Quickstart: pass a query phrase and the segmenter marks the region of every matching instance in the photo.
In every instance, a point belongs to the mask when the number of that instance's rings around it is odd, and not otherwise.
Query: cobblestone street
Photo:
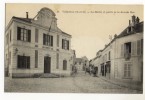
[[[134,90],[128,88],[122,87],[118,85],[115,85],[101,79],[102,78],[90,76],[89,74],[85,74],[84,72],[79,72],[75,77],[71,77],[55,78],[15,78],[11,79],[6,77],[5,80],[5,92],[29,92],[52,93],[116,93],[123,93],[121,94],[128,93],[142,93],[142,91]]]

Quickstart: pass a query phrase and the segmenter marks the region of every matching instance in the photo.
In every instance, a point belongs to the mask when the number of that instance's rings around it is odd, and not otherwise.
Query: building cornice
[[[62,31],[61,32],[52,30],[51,28],[50,31],[49,30],[49,28],[45,26],[43,26],[39,24],[37,24],[33,22],[29,22],[23,21],[19,19],[17,19],[14,17],[13,16],[6,28],[5,33],[9,28],[10,26],[13,22],[14,21],[24,24],[31,26],[38,27],[36,28],[40,28],[49,32],[51,32],[58,34],[60,34],[64,36],[66,36],[70,38],[72,37],[72,36]]]

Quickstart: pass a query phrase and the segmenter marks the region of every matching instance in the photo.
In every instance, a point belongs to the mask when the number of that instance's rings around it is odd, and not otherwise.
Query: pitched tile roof
[[[127,32],[127,29],[131,26],[129,26],[118,35],[117,38],[119,38],[130,35],[140,32],[143,32],[143,22],[141,22],[137,24],[134,26],[134,31],[132,32]]]
[[[119,38],[127,36],[141,32],[143,32],[143,24],[145,23],[141,22],[137,24],[134,26],[134,31],[132,32],[127,32],[127,29],[131,26],[129,26],[126,28],[117,36],[109,43],[105,46],[105,47],[101,52],[107,48],[113,41],[114,43],[114,39],[115,41],[118,37]]]
[[[20,20],[31,23],[32,18],[27,18],[17,17],[13,16],[12,18]]]

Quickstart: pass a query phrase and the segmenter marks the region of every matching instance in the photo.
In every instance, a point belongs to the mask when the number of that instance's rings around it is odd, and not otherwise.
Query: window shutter
[[[50,35],[46,35],[47,37],[46,41],[47,39],[47,45],[50,46],[51,44],[50,45],[51,41]]]
[[[27,68],[30,68],[30,56],[26,57],[27,59],[26,63],[27,61]]]
[[[38,50],[35,50],[35,68],[38,68]]]
[[[17,40],[21,40],[21,28],[19,27],[17,27]]]
[[[45,34],[43,34],[43,45],[45,45]]]
[[[124,57],[124,44],[122,44],[121,47],[121,57]]]
[[[17,59],[17,68],[20,68],[20,56],[18,54]]]
[[[53,45],[53,36],[51,36],[51,43],[50,41],[52,47]]]
[[[131,55],[135,55],[135,42],[131,42]]]
[[[35,30],[35,42],[38,43],[38,31],[40,30],[36,29]]]
[[[28,30],[28,42],[31,42],[31,30]]]
[[[141,41],[139,39],[137,42],[137,55],[140,55],[141,51]]]
[[[23,61],[23,68],[27,68],[27,57],[26,56],[22,56],[23,58],[22,63]]]
[[[124,77],[127,77],[127,64],[125,64],[124,69]]]
[[[57,59],[57,64],[56,69],[59,69],[59,53],[57,53],[56,57],[57,55],[56,59],[57,57],[56,61]]]

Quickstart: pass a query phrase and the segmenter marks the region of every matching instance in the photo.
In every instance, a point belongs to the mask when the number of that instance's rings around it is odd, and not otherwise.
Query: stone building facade
[[[6,28],[5,35],[5,72],[11,76],[16,75],[30,74],[41,73],[51,73],[66,74],[70,74],[71,68],[73,66],[71,66],[74,54],[71,49],[71,35],[68,34],[64,32],[57,27],[57,20],[55,16],[55,14],[51,9],[44,7],[46,8],[42,8],[34,18],[29,18],[28,13],[26,14],[26,18],[16,17],[12,17],[11,21],[9,23]]]
[[[116,35],[114,35],[114,37],[108,45],[105,45],[105,48],[97,52],[97,55],[95,60],[94,61],[94,66],[97,66],[99,70],[98,71],[99,74],[97,75],[102,76],[111,79],[131,80],[133,81],[142,82],[143,82],[143,22],[140,22],[138,17],[137,17],[133,15],[132,18],[132,20],[129,20],[129,26],[121,32],[118,36]]]

